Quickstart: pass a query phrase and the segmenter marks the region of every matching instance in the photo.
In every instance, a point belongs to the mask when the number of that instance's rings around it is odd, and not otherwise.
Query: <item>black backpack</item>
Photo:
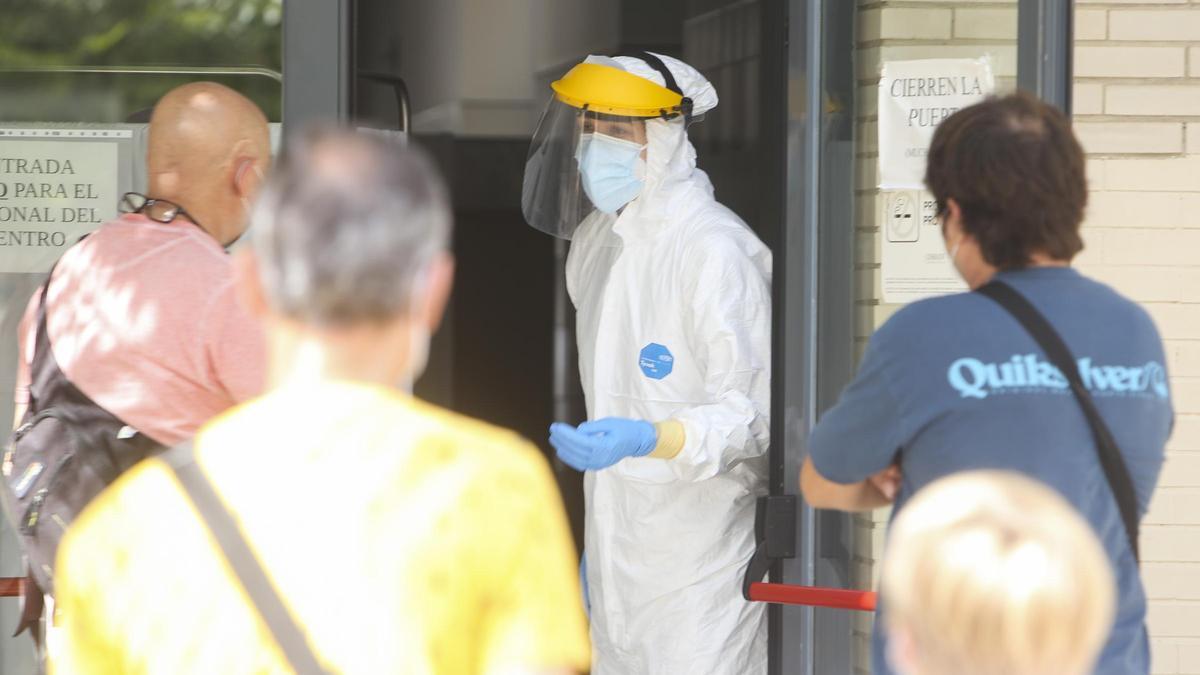
[[[46,303],[53,267],[41,288],[36,318],[35,350],[30,370],[31,378],[29,404],[19,427],[13,432],[1,468],[5,487],[0,492],[5,510],[21,542],[29,572],[24,588],[24,607],[18,632],[35,625],[42,612],[42,591],[53,596],[55,557],[60,540],[69,525],[90,501],[121,474],[140,461],[166,449],[96,404],[65,377],[53,356],[47,330]]]

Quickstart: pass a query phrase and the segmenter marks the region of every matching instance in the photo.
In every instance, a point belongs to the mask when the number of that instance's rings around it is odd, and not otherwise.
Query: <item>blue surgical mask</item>
[[[579,167],[583,189],[593,204],[602,212],[614,214],[640,194],[644,184],[645,165],[641,156],[644,146],[598,133],[588,133],[581,136],[576,155]]]

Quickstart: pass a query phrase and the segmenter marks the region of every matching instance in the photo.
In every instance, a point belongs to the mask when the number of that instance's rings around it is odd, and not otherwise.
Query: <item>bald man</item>
[[[63,374],[98,405],[139,432],[167,447],[191,437],[206,420],[261,391],[264,380],[265,349],[259,326],[234,300],[232,263],[224,248],[238,239],[246,228],[247,210],[271,161],[267,119],[253,103],[227,87],[212,83],[192,83],[169,92],[156,106],[149,129],[147,198],[172,202],[186,213],[165,224],[136,212],[107,223],[62,255],[49,285],[46,312],[52,354]],[[28,401],[39,293],[32,299],[21,327],[21,354],[16,395],[18,422]]]
[[[149,128],[147,207],[106,223],[62,255],[46,287],[45,317],[50,349],[37,358],[36,333],[43,292],[34,294],[19,328],[20,355],[15,398],[17,424],[36,423],[35,415],[48,407],[119,428],[123,445],[114,449],[141,456],[191,438],[202,424],[227,409],[262,392],[265,376],[265,344],[259,325],[234,298],[232,264],[225,247],[237,240],[246,228],[248,208],[270,163],[267,119],[253,103],[224,85],[196,82],[171,91],[156,106]],[[53,543],[26,545],[37,582],[47,591],[52,591]],[[54,542],[75,514],[66,509],[39,520],[34,541]],[[41,609],[35,585],[29,584],[22,627],[32,627]],[[62,393],[64,378],[85,397],[82,402]],[[87,497],[87,487],[63,484],[55,489]],[[23,443],[36,453],[36,426]],[[114,443],[86,432],[84,443]],[[111,446],[82,449],[118,455]],[[53,650],[53,631],[46,636]]]
[[[269,162],[270,150],[267,119],[251,101],[224,86],[211,83],[193,83],[169,92],[156,106],[151,120],[147,161],[151,197],[168,200],[181,205],[195,218],[196,224],[224,246],[232,244],[244,232],[249,201],[256,191]]]

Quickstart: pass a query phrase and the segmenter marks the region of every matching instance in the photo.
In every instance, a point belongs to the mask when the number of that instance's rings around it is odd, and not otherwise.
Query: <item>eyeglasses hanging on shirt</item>
[[[122,213],[141,214],[154,221],[165,224],[170,223],[181,217],[203,230],[203,226],[189,213],[180,205],[168,200],[150,198],[140,193],[128,192],[123,195],[118,208]],[[224,246],[227,251],[241,238],[240,236]]]
[[[181,206],[168,200],[150,198],[142,194],[134,192],[128,192],[122,196],[119,209],[122,213],[139,214],[160,223],[171,223],[181,216],[198,227],[202,227],[196,219]]]

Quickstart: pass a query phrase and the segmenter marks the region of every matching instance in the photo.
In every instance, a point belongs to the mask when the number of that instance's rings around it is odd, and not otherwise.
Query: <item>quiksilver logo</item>
[[[948,383],[964,398],[984,399],[993,394],[1065,390],[1069,389],[1069,383],[1058,368],[1034,354],[1012,356],[1007,362],[985,362],[976,358],[960,358],[951,365],[948,372]],[[1094,364],[1091,358],[1080,358],[1077,363],[1083,384],[1093,393],[1115,395],[1149,395],[1164,399],[1170,396],[1165,368],[1157,362],[1149,362],[1142,366],[1131,367]]]

